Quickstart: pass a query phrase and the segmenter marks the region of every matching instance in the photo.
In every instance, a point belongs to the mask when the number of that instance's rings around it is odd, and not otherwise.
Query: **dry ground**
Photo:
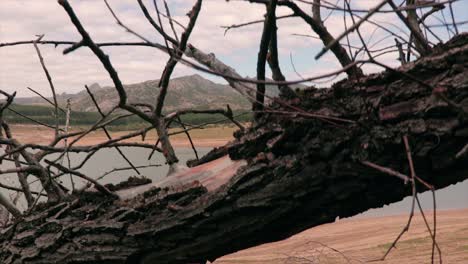
[[[216,261],[215,264],[242,263],[254,264],[279,263],[366,263],[371,260],[381,258],[394,239],[405,225],[408,219],[407,215],[401,215],[375,218],[355,219],[346,219],[312,228],[283,241],[263,245],[226,256]],[[437,215],[438,219],[437,239],[442,251],[443,263],[468,263],[468,209],[463,210],[439,211]],[[408,233],[406,233],[385,261],[371,263],[399,264],[414,263],[430,263],[431,251],[431,240],[421,216],[417,215]],[[427,216],[432,217],[431,212]],[[335,252],[333,248],[341,252]]]
[[[196,129],[189,132],[194,142],[196,147],[213,147],[220,146],[233,139],[233,132],[238,129],[235,127],[216,126],[202,129]],[[16,125],[12,126],[13,136],[22,143],[48,144],[53,137],[54,131],[51,129],[39,126],[31,125]],[[76,145],[90,145],[99,143],[108,140],[102,130],[97,130],[99,131],[92,132],[79,141]],[[171,137],[172,142],[175,147],[189,147],[190,145],[186,135],[182,133]],[[151,144],[155,142],[156,136],[154,129],[148,133],[145,140],[146,142]],[[113,138],[119,137],[128,133],[128,131],[109,131]],[[137,137],[125,141],[129,142],[142,142],[141,137]],[[180,129],[171,129],[170,132],[175,132],[180,131]]]

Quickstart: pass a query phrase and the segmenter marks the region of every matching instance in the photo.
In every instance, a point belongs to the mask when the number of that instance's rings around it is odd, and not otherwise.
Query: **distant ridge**
[[[238,93],[228,85],[218,84],[204,78],[197,74],[180,77],[171,79],[168,92],[164,106],[164,110],[169,112],[177,109],[204,109],[225,108],[228,103],[232,109],[249,109],[250,107],[248,100]],[[158,80],[149,80],[139,83],[124,85],[128,95],[128,103],[143,103],[154,104],[159,93]],[[73,111],[92,112],[97,111],[87,92],[84,90],[76,94],[62,94],[58,95],[59,104],[65,105],[68,98],[71,98]],[[106,112],[118,103],[118,95],[113,87],[101,87],[98,83],[89,85],[101,108]],[[17,98],[14,103],[25,105],[46,105],[47,103],[42,99],[38,97],[31,97],[27,98]],[[277,96],[279,91],[273,86],[269,86],[266,93],[272,96]]]

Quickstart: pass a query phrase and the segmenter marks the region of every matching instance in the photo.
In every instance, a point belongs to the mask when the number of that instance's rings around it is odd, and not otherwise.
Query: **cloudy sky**
[[[235,68],[242,76],[255,76],[255,65],[262,24],[253,25],[239,29],[232,29],[225,36],[223,26],[262,19],[265,11],[263,6],[242,0],[204,0],[200,16],[190,42],[206,52],[211,52],[227,64]],[[54,0],[0,0],[0,43],[35,39],[37,34],[45,34],[44,40],[64,40],[79,41],[80,37],[71,23],[62,7]],[[318,61],[312,59],[322,47],[321,42],[313,38],[293,35],[299,34],[316,36],[307,25],[298,18],[291,18],[278,21],[279,32],[280,62],[287,79],[296,79],[300,78],[294,70],[291,61],[291,57],[298,73],[305,78],[337,69],[339,65],[332,55],[328,54]],[[74,93],[83,89],[84,84],[98,83],[102,86],[111,85],[111,81],[100,63],[86,47],[65,56],[61,53],[66,46],[40,46],[43,56],[52,75],[58,93]],[[31,87],[46,95],[50,95],[50,89],[41,68],[38,58],[32,45],[0,48],[0,89],[8,92],[17,91],[19,96],[32,96],[26,87]],[[155,49],[142,47],[108,47],[104,50],[109,55],[123,82],[127,84],[141,82],[147,80],[159,79],[167,59],[165,54]],[[102,0],[69,0],[84,26],[96,42],[115,41],[140,41],[117,26]],[[161,39],[142,15],[136,0],[109,0],[110,4],[124,23],[147,38],[160,43]],[[361,30],[364,36],[374,48],[385,47],[394,42],[393,38],[388,38],[388,34],[366,23]],[[188,20],[185,15],[190,9],[195,0],[167,0],[174,18],[185,25]],[[323,10],[321,18],[327,18],[325,22],[331,33],[336,36],[343,31],[343,13]],[[407,35],[395,14],[378,14],[372,19],[404,37]],[[460,0],[454,4],[456,20],[467,21],[468,0]],[[353,8],[368,9],[380,2],[376,0],[352,0]],[[427,24],[434,25],[451,18],[447,7],[444,12],[428,20]],[[197,72],[180,64],[174,72],[173,77],[193,74]],[[396,53],[389,53],[380,58],[388,64],[397,65]],[[444,40],[448,38],[447,28],[443,27],[433,28]],[[286,8],[278,8],[278,15],[285,15],[291,12]],[[145,2],[150,11],[155,14],[152,0]],[[296,1],[305,10],[310,12],[310,6]],[[224,82],[216,77],[203,75],[217,82]],[[468,31],[468,25],[458,27],[462,31]],[[356,36],[352,36],[352,42],[357,43]],[[342,1],[332,0],[339,3],[342,7]],[[376,71],[374,67],[366,71]]]

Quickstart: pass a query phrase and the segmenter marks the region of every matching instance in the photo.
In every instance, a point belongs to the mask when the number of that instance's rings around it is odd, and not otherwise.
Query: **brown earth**
[[[225,256],[214,262],[218,264],[239,263],[257,264],[264,263],[350,263],[365,263],[382,257],[393,241],[405,225],[408,219],[407,214],[398,216],[376,217],[360,219],[345,219],[332,223],[319,226],[305,231],[282,241],[266,244]],[[468,263],[468,209],[454,210],[438,211],[437,216],[437,240],[442,251],[443,263]],[[431,263],[431,239],[421,216],[416,214],[408,233],[405,233],[395,249],[387,257],[385,261],[378,261],[372,263],[398,264],[417,263]],[[432,220],[432,212],[425,215]]]
[[[189,131],[196,147],[214,147],[223,145],[233,139],[232,133],[237,129],[234,127],[225,127],[218,126],[214,127],[210,127]],[[45,127],[32,125],[15,125],[11,127],[14,137],[22,143],[47,144],[51,141],[54,135],[54,130]],[[92,132],[79,141],[76,145],[81,146],[92,145],[107,141],[107,137],[102,130],[97,130],[99,131]],[[190,144],[185,134],[179,134],[170,137],[174,147],[190,147]],[[156,136],[155,131],[150,131],[145,138],[145,142],[151,144],[155,142]],[[115,138],[126,134],[130,131],[110,131],[111,136]],[[136,137],[131,139],[125,140],[125,142],[143,142],[141,137]],[[171,132],[176,132],[181,129],[172,129]]]

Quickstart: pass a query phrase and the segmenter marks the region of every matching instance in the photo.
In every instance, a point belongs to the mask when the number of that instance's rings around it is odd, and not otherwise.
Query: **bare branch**
[[[277,26],[277,22],[276,24],[277,17],[272,22],[271,38],[269,45],[269,53],[267,57],[267,61],[272,72],[272,79],[276,81],[284,81],[286,80],[281,70],[278,57],[278,49]],[[287,99],[297,98],[297,94],[287,85],[279,85],[278,87],[280,91],[280,97],[289,98]]]
[[[22,214],[21,213],[11,201],[1,193],[0,194],[0,205],[4,206],[11,214],[13,217],[17,218],[21,218],[22,216]]]
[[[55,104],[47,98],[40,93],[33,89],[29,87],[26,88],[31,91],[40,97],[48,103],[54,107],[55,107]],[[66,113],[66,111],[62,108],[59,106],[58,108],[61,112]]]
[[[332,50],[335,56],[339,61],[343,68],[346,68],[346,72],[350,77],[357,78],[363,75],[362,71],[353,64],[352,61],[346,51],[335,39],[329,32],[326,27],[323,26],[321,22],[316,21],[313,17],[310,16],[297,6],[294,2],[288,1],[281,1],[277,4],[286,6],[292,10],[294,14],[302,18],[312,29],[321,39],[325,46]],[[263,1],[251,0],[253,2],[261,2]],[[338,37],[338,42],[340,39]]]
[[[66,173],[69,173],[75,175],[92,183],[93,183],[96,189],[106,195],[118,199],[118,196],[114,193],[110,191],[104,186],[95,180],[77,171],[72,170],[65,167],[59,164],[52,162],[48,160],[44,160],[47,164],[60,170]]]
[[[397,6],[396,6],[392,0],[388,0],[388,4],[392,7],[397,15],[410,30],[412,34],[412,35],[415,39],[416,48],[421,55],[427,55],[431,49],[432,48],[428,45],[427,41],[422,34],[419,27],[419,24],[416,17],[416,24],[411,19],[407,18],[399,11]]]
[[[98,112],[101,116],[103,118],[107,117],[106,116],[101,109],[95,98],[93,94],[87,85],[85,85],[85,88],[87,92],[95,106]],[[139,170],[133,165],[133,164],[125,155],[120,148],[116,147],[115,148],[119,154],[133,169],[139,176],[140,174]],[[107,129],[103,125],[102,129],[109,140],[113,139]]]
[[[412,181],[409,177],[396,171],[389,168],[383,167],[374,163],[367,161],[362,161],[361,163],[367,166],[375,169],[386,174],[394,176],[399,178],[403,180],[405,184],[408,182]]]
[[[170,165],[177,163],[178,159],[175,154],[175,152],[169,140],[162,115],[162,110],[169,85],[170,78],[175,67],[177,65],[178,59],[182,57],[183,53],[187,46],[188,40],[197,20],[201,8],[202,0],[197,0],[189,14],[190,20],[186,30],[182,33],[178,49],[169,60],[166,65],[159,83],[160,90],[154,111],[154,126],[157,131],[163,152],[167,162]],[[140,0],[139,1],[140,5],[143,6]]]
[[[225,29],[224,35],[226,35],[229,30],[233,29],[240,28],[251,25],[262,23],[266,20],[262,19],[261,20],[257,20],[243,23],[239,24],[233,24],[229,26],[222,26],[220,27]],[[278,16],[276,18],[277,20],[294,17],[297,15],[292,14],[288,14],[290,15]]]
[[[276,12],[277,0],[271,0],[266,7],[267,11],[262,33],[258,55],[257,60],[257,80],[264,81],[265,79],[265,69],[267,57],[268,49],[270,42],[272,36],[273,26],[275,26],[274,22],[276,18]],[[253,111],[262,111],[263,109],[264,98],[265,90],[265,84],[259,83],[257,85],[256,97],[256,101],[254,102],[252,107]],[[257,118],[261,115],[257,115],[256,118]]]
[[[352,26],[346,31],[341,34],[336,38],[331,40],[327,43],[323,42],[327,45],[315,56],[315,59],[319,59],[322,56],[329,50],[333,48],[335,46],[337,46],[340,40],[351,32],[359,28],[363,22],[367,21],[372,15],[386,4],[389,0],[382,0],[378,5],[373,8],[360,20]]]
[[[34,47],[39,58],[40,63],[47,78],[50,87],[52,92],[54,103],[53,102],[54,107],[55,123],[55,137],[58,137],[59,133],[59,122],[58,107],[58,103],[56,95],[56,91],[51,77],[49,72],[46,66],[43,58],[41,54],[40,50],[37,45],[37,41],[39,41],[43,38],[44,35],[40,35],[42,36],[39,36],[36,42],[33,43]]]
[[[179,42],[179,40],[174,24],[174,22],[171,15],[169,6],[168,5],[166,1],[167,0],[164,0],[164,5],[166,12],[166,17],[167,17],[171,27],[173,33],[176,41]],[[186,30],[185,28],[184,30]]]
[[[144,120],[151,122],[151,119],[144,113],[140,111],[136,108],[126,104],[127,100],[127,95],[122,83],[116,71],[110,61],[108,56],[104,53],[98,45],[96,45],[90,36],[83,27],[81,23],[70,5],[67,0],[58,0],[59,4],[64,8],[75,27],[82,37],[83,39],[77,44],[81,45],[88,46],[100,61],[108,73],[114,84],[116,90],[119,96],[119,107],[135,114],[142,118]]]

